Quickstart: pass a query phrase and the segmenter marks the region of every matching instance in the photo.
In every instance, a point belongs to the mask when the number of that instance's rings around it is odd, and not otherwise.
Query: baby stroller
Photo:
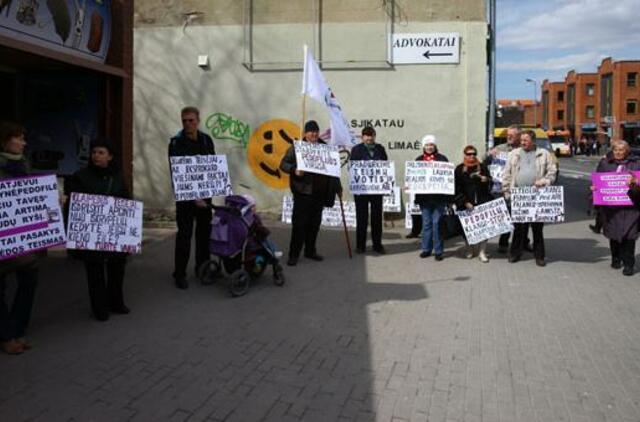
[[[266,242],[260,240],[254,223],[257,218],[252,210],[252,205],[244,196],[232,195],[225,198],[225,206],[219,206],[212,205],[214,212],[212,222],[210,242],[210,251],[213,257],[201,265],[198,270],[198,277],[203,284],[213,284],[223,271],[229,275],[228,289],[231,295],[235,297],[241,296],[247,293],[251,279],[255,279],[262,275],[268,265],[272,267],[274,284],[281,287],[285,281],[283,270],[274,251]]]

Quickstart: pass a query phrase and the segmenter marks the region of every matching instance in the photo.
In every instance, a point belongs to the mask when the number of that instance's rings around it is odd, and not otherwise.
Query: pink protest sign
[[[623,172],[619,173],[613,172],[608,172],[604,173],[591,173],[592,183],[595,188],[593,192],[593,205],[616,206],[631,206],[633,204],[627,194],[629,188],[628,183],[633,174],[639,178],[640,172]]]

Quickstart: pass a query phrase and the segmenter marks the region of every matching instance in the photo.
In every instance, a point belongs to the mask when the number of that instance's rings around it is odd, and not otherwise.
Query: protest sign
[[[449,162],[429,161],[407,161],[405,164],[405,184],[409,192],[420,194],[442,194],[453,195],[455,191],[454,171],[455,165]]]
[[[143,203],[139,201],[100,195],[96,195],[80,193],[72,193],[70,198],[67,237],[67,248],[71,249],[116,252],[141,253],[142,231]]]
[[[635,175],[636,179],[640,176],[640,172],[627,173],[608,172],[603,173],[591,173],[592,185],[596,188],[593,192],[593,205],[618,206],[629,206],[633,205],[632,200],[627,196],[629,180]]]
[[[40,176],[6,179],[0,180],[0,260],[8,259],[64,244],[66,240],[62,215],[60,208],[57,181],[55,175]]]
[[[500,198],[489,202],[475,206],[472,210],[465,210],[457,211],[456,214],[459,218],[469,245],[473,245],[492,238],[499,235],[512,231],[513,227],[508,209],[504,198]]]
[[[539,188],[531,186],[525,187],[517,187],[511,188],[511,218],[514,223],[540,222],[555,223],[564,221],[564,195],[562,186],[550,186]]]
[[[412,229],[413,224],[412,215],[421,215],[422,213],[419,205],[415,204],[415,195],[409,191],[409,200],[405,204],[405,227],[408,229]]]
[[[357,195],[390,195],[395,185],[395,169],[394,162],[390,161],[366,160],[349,161],[349,183],[352,194]]]
[[[342,227],[342,218],[339,201],[331,208],[324,208],[322,218],[321,226],[330,227]],[[291,224],[292,213],[293,209],[293,198],[289,194],[283,197],[282,216],[281,221],[287,224]],[[350,201],[343,202],[346,223],[347,227],[356,227],[355,202]]]
[[[298,170],[301,170],[306,172],[320,174],[336,177],[340,177],[341,173],[341,168],[340,155],[338,149],[334,146],[318,143],[314,143],[298,141],[294,141],[294,145]]]
[[[387,195],[383,197],[383,213],[397,213],[401,212],[401,206],[400,187],[396,186],[393,189],[393,195]]]
[[[226,155],[196,155],[194,156],[182,156],[170,157],[170,161],[174,192],[175,201],[187,201],[191,200],[211,198],[215,196],[223,196],[232,195],[232,188],[227,163]]]
[[[492,182],[491,193],[498,194],[502,192],[502,180],[508,157],[508,153],[504,152],[499,152],[491,159],[491,163],[488,167],[490,174],[492,178]]]

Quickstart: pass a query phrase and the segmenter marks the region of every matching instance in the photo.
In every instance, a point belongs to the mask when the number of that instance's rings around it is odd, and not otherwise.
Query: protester
[[[455,172],[455,182],[456,188],[455,200],[457,208],[471,210],[476,206],[488,202],[492,200],[491,193],[492,179],[487,167],[477,159],[478,152],[475,147],[470,145],[464,148],[463,152],[464,154],[463,162],[456,167]],[[467,245],[466,257],[470,259],[477,253],[479,260],[484,263],[490,262],[486,250],[487,241],[485,240],[476,245]]]
[[[124,304],[123,287],[127,254],[120,252],[81,250],[69,250],[70,255],[84,262],[87,278],[91,307],[93,315],[98,321],[108,321],[110,313],[121,314],[130,314],[130,309]],[[121,172],[114,160],[115,149],[110,140],[106,139],[98,139],[92,143],[90,161],[89,165],[73,174],[65,183],[65,192],[68,206],[71,193],[81,193],[110,196],[127,199],[131,197],[125,183]]]
[[[281,161],[279,169],[290,175],[290,188],[293,195],[292,228],[287,266],[296,266],[303,247],[305,257],[315,261],[322,261],[323,257],[317,253],[316,242],[322,218],[323,207],[332,207],[335,202],[335,197],[342,194],[342,189],[339,178],[307,172],[297,169],[297,163],[294,146],[291,146]],[[313,144],[324,143],[319,137],[320,128],[316,121],[311,120],[305,123],[303,141]]]
[[[383,195],[354,195],[356,210],[356,253],[365,253],[366,247],[367,228],[369,220],[369,207],[371,207],[371,233],[373,248],[374,251],[380,254],[384,254],[385,250],[381,242],[383,221]],[[368,126],[362,129],[362,142],[352,148],[350,156],[350,161],[371,160],[379,160],[386,161],[388,158],[384,147],[376,142],[376,132],[373,127]]]
[[[611,267],[615,269],[623,268],[623,274],[629,276],[634,274],[635,258],[635,243],[639,233],[638,220],[640,216],[640,210],[633,206],[600,206],[599,209],[604,236],[609,239],[612,259]],[[602,158],[597,167],[597,172],[616,172],[620,173],[636,171],[640,170],[640,163],[636,157],[632,155],[629,144],[625,141],[620,140],[612,143],[612,153]],[[632,185],[631,199],[638,199],[633,190],[637,189],[635,181]]]
[[[546,149],[536,147],[536,136],[534,130],[527,130],[521,133],[520,142],[521,146],[510,153],[503,177],[503,192],[507,198],[511,195],[509,190],[513,187],[534,186],[539,188],[551,185],[555,181],[557,173],[557,167],[554,160]],[[533,250],[537,266],[546,266],[543,230],[544,223],[538,222],[532,223],[514,223],[514,233],[508,262],[514,263],[519,261],[525,246],[527,232],[530,226],[533,232]]]
[[[175,264],[173,275],[176,287],[183,289],[188,289],[188,282],[186,276],[186,271],[190,255],[192,233],[195,219],[195,271],[197,275],[198,268],[210,258],[209,247],[210,226],[212,214],[208,206],[212,203],[210,199],[176,202],[176,220],[178,231],[176,235],[174,260]],[[199,110],[195,107],[184,107],[181,112],[183,129],[169,141],[168,157],[203,155],[215,155],[215,150],[212,138],[199,130],[200,117]]]
[[[436,194],[416,194],[415,199],[415,203],[420,206],[422,217],[422,237],[420,258],[430,257],[433,252],[437,261],[443,260],[444,244],[442,237],[440,235],[440,221],[444,213],[446,205],[453,199],[450,195]],[[439,153],[437,147],[437,138],[433,135],[426,135],[421,139],[423,152],[415,161],[435,161],[448,162],[447,157]]]
[[[501,144],[493,148],[486,157],[485,164],[487,167],[494,163],[499,153],[509,153],[520,145],[520,141],[521,131],[519,125],[512,125],[507,128],[507,134],[506,143]],[[511,233],[505,233],[499,236],[498,248],[498,252],[504,254],[508,252],[509,244],[509,240]],[[494,192],[494,198],[499,198],[505,195],[501,192]],[[527,238],[526,244],[529,243]]]
[[[26,340],[25,335],[30,320],[36,287],[38,279],[38,258],[40,254],[36,253],[0,261],[0,341],[5,352],[13,355],[20,354],[31,348],[31,344]],[[24,154],[26,144],[24,128],[18,124],[10,122],[0,122],[0,179],[20,177],[28,175],[30,171],[29,164]],[[9,306],[7,302],[6,294],[7,286],[7,277],[14,274],[17,284],[13,303]]]

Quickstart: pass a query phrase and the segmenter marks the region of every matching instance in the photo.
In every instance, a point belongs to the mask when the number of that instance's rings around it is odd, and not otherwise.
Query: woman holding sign
[[[118,252],[96,251],[87,250],[77,250],[73,252],[73,256],[84,261],[87,277],[90,300],[93,316],[99,321],[108,321],[110,313],[127,314],[131,311],[124,303],[123,294],[123,285],[127,253]],[[120,172],[113,163],[114,155],[114,150],[111,142],[105,139],[99,139],[92,144],[90,162],[87,167],[76,172],[65,182],[65,195],[69,196],[72,193],[81,193],[110,196],[129,199],[130,195]]]
[[[474,146],[469,145],[463,149],[464,157],[463,162],[455,168],[456,202],[458,209],[464,209],[471,210],[476,206],[488,202],[492,200],[491,193],[492,179],[489,171],[486,165],[482,164],[477,158],[478,152]],[[479,250],[478,253],[479,260],[484,263],[490,262],[486,253],[487,239],[477,245]],[[477,248],[468,244],[467,249],[466,257],[470,259],[474,257]]]
[[[29,254],[0,261],[0,340],[3,350],[9,354],[20,354],[31,347],[24,337],[26,329],[29,323],[38,278],[37,259],[37,254]],[[0,122],[0,179],[7,179],[23,177],[29,174],[29,165],[24,155],[24,150],[26,145],[23,127],[17,124],[8,122]],[[12,274],[16,274],[17,286],[12,306],[8,306],[5,300],[6,284],[6,277]]]
[[[639,226],[640,211],[635,206],[599,206],[600,214],[604,236],[609,239],[612,259],[611,267],[618,270],[623,267],[623,274],[629,276],[633,275],[635,263],[635,243],[639,233]],[[630,155],[630,148],[627,142],[620,140],[612,143],[612,153],[604,157],[599,163],[596,172],[601,173],[605,172],[628,173],[640,171],[640,164],[634,156]]]

